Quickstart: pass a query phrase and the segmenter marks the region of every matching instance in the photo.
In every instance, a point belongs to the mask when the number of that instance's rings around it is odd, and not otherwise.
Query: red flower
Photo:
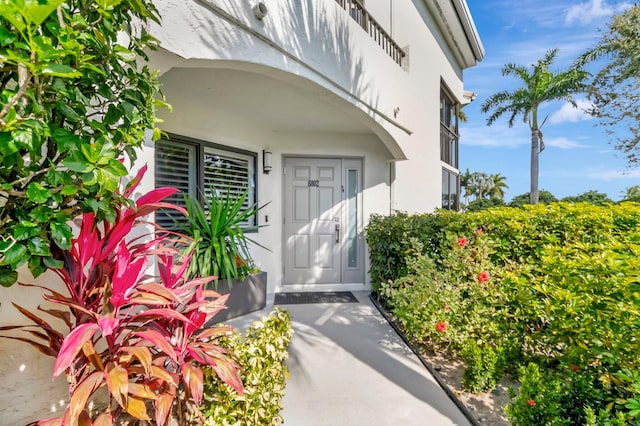
[[[479,236],[483,234],[483,229],[481,228],[477,228],[475,232],[475,236]]]
[[[477,278],[478,282],[485,282],[489,281],[490,277],[489,273],[485,271],[479,273]]]
[[[535,401],[531,399],[530,398],[527,402],[528,405],[532,407],[537,405]]]
[[[573,364],[569,365],[569,367],[572,371],[576,372],[579,371],[579,367],[576,365]]]
[[[438,321],[436,324],[436,330],[441,333],[445,332],[447,327],[447,325],[446,323],[442,321]]]
[[[459,237],[461,238],[458,238],[457,242],[460,247],[463,247],[467,245],[468,244],[468,240],[464,237]]]

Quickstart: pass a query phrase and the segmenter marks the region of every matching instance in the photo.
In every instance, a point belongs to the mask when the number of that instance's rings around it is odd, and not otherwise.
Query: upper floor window
[[[458,167],[458,113],[459,105],[451,95],[444,89],[441,89],[440,102],[440,142],[441,160],[457,169]]]
[[[166,201],[185,207],[184,194],[196,197],[207,206],[210,201],[213,191],[219,196],[225,197],[228,192],[232,196],[238,196],[245,191],[249,191],[245,208],[256,202],[256,154],[223,146],[185,138],[173,137],[157,141],[155,147],[155,187],[176,187],[181,191],[171,197]],[[177,217],[175,213],[161,210],[156,213],[156,223],[167,228],[175,227],[173,217]],[[256,216],[243,225],[249,229],[257,227]]]
[[[459,175],[443,167],[442,172],[442,208],[450,210],[459,210],[460,179]]]

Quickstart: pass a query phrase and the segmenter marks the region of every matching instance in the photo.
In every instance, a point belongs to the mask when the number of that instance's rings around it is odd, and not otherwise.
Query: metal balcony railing
[[[398,65],[402,66],[402,61],[406,53],[395,43],[391,37],[382,27],[367,11],[357,0],[335,0],[370,36]]]

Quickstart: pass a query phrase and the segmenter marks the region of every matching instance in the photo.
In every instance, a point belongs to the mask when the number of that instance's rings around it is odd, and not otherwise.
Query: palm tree
[[[473,174],[467,168],[464,174],[460,174],[460,186],[464,188],[465,206],[469,204],[469,197],[474,194],[475,190],[472,183]]]
[[[494,110],[487,120],[487,125],[491,125],[506,112],[510,114],[508,125],[512,127],[517,116],[522,115],[524,122],[528,123],[531,131],[531,183],[530,200],[531,204],[537,204],[539,197],[538,183],[539,169],[539,154],[544,148],[540,129],[545,123],[539,124],[538,119],[538,109],[542,103],[554,100],[566,100],[576,107],[576,103],[571,95],[584,90],[587,74],[583,69],[575,68],[555,74],[548,69],[557,55],[558,49],[551,49],[536,64],[532,65],[532,69],[511,63],[504,66],[501,73],[505,76],[514,76],[520,78],[525,85],[513,91],[501,91],[490,96],[481,106],[481,111],[485,113]]]
[[[506,177],[501,175],[502,174],[498,173],[493,175],[489,175],[492,182],[492,186],[488,194],[491,199],[504,199],[505,195],[505,189],[508,189],[509,187],[506,183]]]
[[[639,201],[640,199],[640,185],[634,185],[634,186],[626,188],[626,194],[623,200],[627,200],[631,201],[631,200],[635,201]]]

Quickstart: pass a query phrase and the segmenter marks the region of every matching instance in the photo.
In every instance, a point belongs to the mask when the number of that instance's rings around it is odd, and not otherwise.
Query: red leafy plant
[[[43,299],[63,307],[59,309],[45,309],[39,305],[38,310],[62,320],[71,331],[65,336],[37,314],[14,304],[16,308],[35,324],[0,328],[4,330],[23,328],[36,339],[5,336],[30,343],[44,354],[56,357],[53,377],[65,373],[69,384],[70,401],[63,417],[44,420],[34,423],[42,425],[111,425],[124,412],[140,420],[150,421],[153,414],[156,425],[164,425],[172,411],[179,417],[179,424],[186,424],[189,420],[182,417],[198,415],[197,407],[203,399],[203,375],[200,365],[209,365],[221,379],[242,396],[243,388],[233,356],[216,344],[217,339],[232,332],[229,326],[204,327],[206,323],[224,307],[227,297],[205,288],[205,284],[216,277],[188,280],[184,277],[189,263],[174,246],[175,235],[156,227],[153,233],[130,238],[137,227],[146,224],[144,217],[160,208],[172,208],[187,214],[182,208],[161,201],[177,191],[172,188],[159,188],[141,196],[136,202],[119,207],[114,223],[97,222],[93,213],[83,213],[78,237],[72,240],[72,249],[59,254],[61,265],[54,269],[66,286],[68,296],[45,287],[30,285],[44,289]],[[101,389],[108,390],[107,407],[94,414],[88,408],[90,399]],[[144,173],[144,168],[121,194],[130,197]],[[158,276],[145,276],[149,261],[156,259]]]

